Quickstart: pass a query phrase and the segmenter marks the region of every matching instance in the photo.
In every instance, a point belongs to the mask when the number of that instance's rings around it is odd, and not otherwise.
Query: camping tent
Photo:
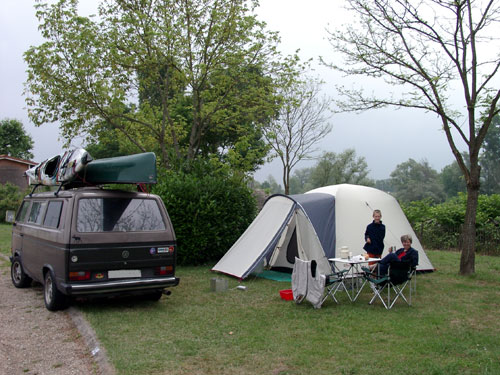
[[[247,229],[215,266],[212,270],[225,273],[243,279],[255,270],[265,261],[267,266],[292,269],[295,255],[304,260],[317,260],[321,274],[329,272],[328,258],[336,257],[336,250],[346,245],[353,255],[363,254],[364,234],[367,224],[371,222],[373,209],[382,210],[382,221],[386,225],[385,250],[392,246],[401,247],[400,236],[409,233],[413,238],[413,246],[419,253],[419,271],[434,270],[426,254],[395,198],[385,192],[369,187],[346,184],[341,184],[315,189],[305,194],[288,196],[274,195],[267,200],[259,214]]]
[[[330,268],[327,256],[334,256],[334,233],[329,229],[334,227],[334,211],[335,198],[330,195],[317,193],[308,195],[303,194],[294,196],[274,195],[267,199],[259,214],[237,241],[211,270],[222,272],[243,279],[265,262],[266,264],[279,269],[284,268],[292,269],[296,256],[301,259],[317,261],[320,272],[328,273]],[[327,255],[324,249],[331,249]]]

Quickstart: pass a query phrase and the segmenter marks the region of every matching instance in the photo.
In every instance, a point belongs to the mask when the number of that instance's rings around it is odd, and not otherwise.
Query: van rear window
[[[63,202],[61,201],[51,201],[48,205],[43,225],[49,227],[53,228],[57,228],[59,225],[60,218]]]
[[[159,207],[157,201],[150,199],[103,198],[83,198],[79,200],[77,220],[77,232],[106,232],[125,231],[129,232],[140,231],[150,231],[165,230],[166,227]]]

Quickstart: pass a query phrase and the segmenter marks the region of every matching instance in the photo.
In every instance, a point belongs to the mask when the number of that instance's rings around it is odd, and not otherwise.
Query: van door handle
[[[76,236],[72,236],[73,239],[77,241],[80,241],[82,239],[80,237]]]

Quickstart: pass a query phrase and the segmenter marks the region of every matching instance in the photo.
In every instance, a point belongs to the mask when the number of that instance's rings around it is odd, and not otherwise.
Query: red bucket
[[[287,289],[285,290],[280,290],[280,297],[284,300],[293,300],[293,294],[292,289]]]

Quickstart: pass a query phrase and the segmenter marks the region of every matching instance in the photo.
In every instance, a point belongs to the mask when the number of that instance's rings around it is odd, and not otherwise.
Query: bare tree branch
[[[451,150],[454,155],[467,183],[468,201],[465,225],[462,233],[463,241],[462,256],[460,272],[466,274],[474,272],[475,222],[480,172],[478,155],[491,122],[496,113],[500,92],[498,88],[498,73],[500,69],[500,38],[497,31],[500,20],[500,4],[496,0],[346,0],[349,9],[357,15],[355,23],[329,32],[329,40],[334,50],[340,53],[344,58],[343,64],[323,63],[349,76],[364,76],[384,79],[386,83],[399,88],[402,93],[385,96],[380,94],[366,95],[363,90],[337,87],[342,99],[337,102],[341,111],[361,111],[386,107],[412,108],[433,112],[439,116]],[[458,139],[467,145],[469,158],[467,162],[457,146]],[[460,85],[462,104],[456,105],[456,98],[449,95],[456,92],[456,82]]]

